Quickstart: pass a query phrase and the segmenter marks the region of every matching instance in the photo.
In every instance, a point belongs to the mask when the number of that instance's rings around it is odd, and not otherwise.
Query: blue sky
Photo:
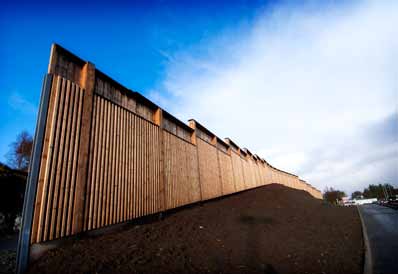
[[[130,88],[146,94],[164,78],[166,66],[166,55],[186,49],[227,29],[232,29],[251,22],[258,11],[270,4],[262,1],[234,1],[230,3],[220,3],[203,2],[199,5],[192,5],[188,3],[182,5],[174,1],[134,1],[130,4],[119,3],[111,6],[100,2],[92,3],[74,3],[67,5],[42,2],[30,3],[13,1],[5,4],[0,13],[0,36],[2,43],[0,50],[0,71],[1,103],[0,114],[6,122],[1,123],[0,161],[5,161],[5,154],[8,150],[8,146],[19,132],[25,129],[33,134],[42,79],[47,67],[51,43],[55,42],[97,65],[97,67]],[[197,51],[198,57],[203,53]]]
[[[372,183],[388,182],[398,186],[398,70],[396,65],[398,58],[398,3],[394,1],[219,1],[204,1],[181,4],[176,1],[134,1],[129,4],[78,3],[65,6],[44,3],[27,4],[14,2],[6,3],[0,12],[0,36],[2,43],[0,50],[0,113],[4,121],[0,125],[0,161],[4,161],[8,146],[24,128],[33,134],[43,74],[46,73],[51,43],[56,42],[86,60],[93,62],[101,70],[124,85],[144,94],[181,119],[196,118],[221,137],[230,137],[243,147],[247,147],[276,166],[299,175],[322,190],[329,185],[351,192]]]

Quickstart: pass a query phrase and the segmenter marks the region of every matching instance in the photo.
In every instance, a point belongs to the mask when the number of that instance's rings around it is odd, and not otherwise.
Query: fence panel
[[[231,156],[219,150],[216,152],[218,153],[218,157],[220,169],[221,182],[222,186],[222,194],[226,195],[235,192],[236,190],[233,171],[232,162]]]
[[[245,189],[245,186],[243,174],[243,170],[242,161],[243,161],[240,156],[233,151],[231,153],[232,164],[234,177],[235,179],[235,185],[236,191],[241,191]]]
[[[64,78],[58,76],[53,79],[50,97],[43,148],[42,157],[39,174],[31,237],[31,243],[49,240],[63,236],[70,235],[74,214],[72,205],[74,198],[74,193],[76,181],[77,159],[79,151],[78,145],[80,136],[83,90],[79,86]]]
[[[217,148],[205,141],[197,137],[197,146],[199,162],[200,181],[201,187],[202,196],[202,200],[205,200],[221,196],[222,192],[220,177],[220,171],[218,165]]]
[[[199,177],[197,153],[196,147],[190,143],[166,131],[163,131],[163,135],[165,170],[166,207],[166,209],[169,209],[199,201],[201,197],[199,181]]]
[[[85,230],[88,230],[125,221],[130,219],[157,212],[163,209],[161,194],[161,182],[160,149],[159,145],[160,131],[158,126],[123,108],[99,96],[95,96],[90,147],[89,172],[85,200]]]

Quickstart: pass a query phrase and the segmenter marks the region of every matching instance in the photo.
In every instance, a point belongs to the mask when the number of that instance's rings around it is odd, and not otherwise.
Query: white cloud
[[[23,96],[19,93],[17,92],[13,92],[8,98],[8,103],[14,110],[31,115],[31,114],[36,115],[37,113],[37,109],[36,105],[29,101]]]
[[[196,118],[220,136],[230,137],[240,145],[258,153],[277,167],[296,173],[323,191],[325,185],[338,187],[349,192],[362,188],[368,183],[388,182],[397,185],[398,175],[394,170],[398,169],[398,137],[392,137],[393,142],[375,144],[370,137],[372,133],[363,129],[371,125],[380,123],[390,116],[397,122],[398,105],[398,1],[373,1],[316,8],[281,7],[266,12],[256,20],[252,26],[238,31],[230,30],[210,41],[205,41],[186,51],[172,54],[167,53],[169,63],[164,81],[152,95],[154,100],[182,119]],[[398,136],[398,129],[391,133]]]

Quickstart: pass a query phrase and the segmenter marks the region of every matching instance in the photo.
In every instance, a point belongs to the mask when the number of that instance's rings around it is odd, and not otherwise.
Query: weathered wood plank
[[[89,143],[91,127],[91,121],[95,78],[95,69],[94,65],[90,63],[85,63],[87,64],[83,67],[81,80],[84,91],[84,96],[82,116],[82,124],[84,125],[81,129],[81,136],[79,146],[79,152],[77,174],[75,190],[74,209],[74,213],[72,233],[75,234],[81,232],[83,229],[83,217],[85,192],[87,179],[87,170],[89,147]]]

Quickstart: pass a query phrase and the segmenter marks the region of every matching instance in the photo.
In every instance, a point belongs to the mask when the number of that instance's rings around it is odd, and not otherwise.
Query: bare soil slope
[[[347,208],[332,206],[313,198],[305,192],[274,184],[186,208],[167,214],[164,220],[141,225],[130,225],[122,231],[104,235],[71,241],[67,245],[50,251],[30,268],[30,273],[253,273],[362,273],[362,258],[363,254],[361,225],[356,208]]]

